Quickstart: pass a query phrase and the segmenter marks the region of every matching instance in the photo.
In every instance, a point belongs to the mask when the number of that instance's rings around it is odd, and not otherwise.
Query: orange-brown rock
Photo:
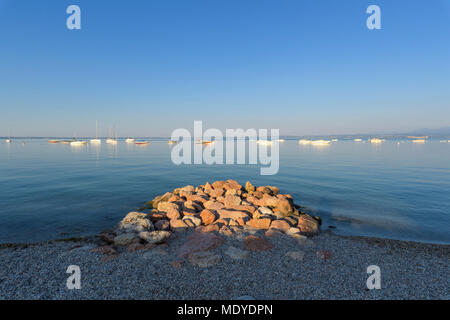
[[[244,220],[249,218],[249,217],[248,213],[241,211],[232,210],[224,209],[220,209],[216,211],[218,212],[220,218],[225,219],[234,219],[236,220],[240,218],[244,219]]]
[[[260,219],[253,219],[249,220],[246,224],[253,228],[258,229],[269,229],[271,224],[271,219],[267,218],[264,218]]]
[[[186,258],[191,254],[195,252],[211,250],[223,244],[224,239],[212,233],[198,232],[193,232],[189,237],[185,243],[178,249],[177,256],[180,258]]]
[[[215,214],[209,210],[206,209],[202,211],[200,215],[202,221],[204,225],[208,225],[214,222],[216,218]]]
[[[152,222],[159,221],[157,220],[167,219],[167,217],[166,213],[162,212],[157,212],[150,214],[149,217]]]
[[[288,199],[282,198],[283,199],[279,199],[279,200],[274,210],[274,211],[282,216],[288,216],[294,213],[295,208],[293,207],[292,203]]]
[[[241,199],[239,196],[233,195],[227,195],[225,198],[224,204],[226,208],[230,208],[234,206],[237,206],[241,204]]]
[[[254,186],[248,181],[247,181],[245,185],[245,190],[248,192],[252,192],[256,190]]]
[[[266,186],[266,188],[270,189],[272,193],[272,194],[277,195],[279,192],[279,188],[275,186]]]
[[[225,225],[220,228],[219,233],[224,235],[227,236],[232,236],[233,234],[232,230],[227,226],[226,227]]]
[[[200,232],[210,232],[219,231],[219,229],[220,229],[218,224],[211,224],[206,226],[205,226],[201,228]]]
[[[273,229],[277,229],[283,232],[285,232],[291,228],[290,224],[284,220],[274,220],[276,221],[272,221],[270,228]]]
[[[179,219],[181,218],[181,214],[180,214],[179,210],[175,209],[172,208],[167,211],[166,215],[170,220],[174,220]]]
[[[270,207],[276,207],[280,201],[281,200],[276,197],[270,195],[266,193],[265,192],[260,202],[263,206]]]
[[[258,237],[258,236],[251,235],[244,238],[244,243],[248,251],[266,251],[270,250],[274,247],[273,246],[268,240]]]
[[[159,201],[157,210],[160,211],[166,212],[170,209],[179,209],[179,207],[176,203],[170,202],[160,202]]]
[[[225,191],[223,188],[216,188],[210,192],[210,196],[216,198],[224,195]]]
[[[221,188],[224,186],[225,182],[226,181],[214,181],[212,185],[214,189]]]
[[[242,188],[242,187],[237,181],[230,179],[226,181],[223,187],[228,190],[230,189],[241,190]]]
[[[205,208],[211,210],[217,210],[221,209],[225,207],[224,204],[221,203],[216,201],[210,200],[206,202],[205,201],[204,206]]]
[[[220,226],[220,227],[224,225],[227,226],[229,224],[229,220],[231,219],[224,218],[220,218],[218,219],[213,223],[215,224]]]
[[[254,191],[252,195],[258,199],[261,199],[263,197],[264,193],[260,191]]]
[[[175,220],[170,220],[170,225],[172,229],[185,228],[187,228],[188,227],[184,221],[180,219],[175,219],[177,220],[173,219]]]
[[[320,226],[318,221],[309,215],[307,214],[303,214],[299,216],[298,221],[298,226],[297,226],[300,230],[300,234],[307,236],[311,236],[319,234],[320,230]]]

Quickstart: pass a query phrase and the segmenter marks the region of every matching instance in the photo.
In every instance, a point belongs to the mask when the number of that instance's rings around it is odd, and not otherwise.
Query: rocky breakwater
[[[146,204],[144,212],[129,212],[114,230],[101,233],[102,244],[95,250],[105,254],[105,259],[113,257],[124,249],[131,251],[143,250],[147,251],[166,246],[166,242],[183,234],[183,241],[178,245],[172,266],[179,267],[186,261],[200,267],[207,267],[221,262],[222,255],[213,253],[215,248],[222,246],[230,236],[242,240],[242,249],[231,245],[224,253],[233,259],[244,259],[252,252],[267,251],[273,248],[269,238],[284,235],[304,241],[320,232],[320,218],[311,216],[301,211],[301,207],[295,204],[291,195],[280,193],[276,186],[253,186],[249,181],[243,186],[233,179],[204,184],[197,187],[189,185],[158,196]]]

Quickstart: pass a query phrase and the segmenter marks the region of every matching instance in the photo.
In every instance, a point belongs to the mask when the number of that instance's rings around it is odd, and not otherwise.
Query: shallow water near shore
[[[10,144],[0,141],[0,242],[31,242],[93,234],[112,226],[131,210],[135,210],[155,196],[187,184],[198,185],[217,180],[234,179],[243,184],[248,180],[257,185],[277,185],[282,193],[291,193],[297,204],[308,207],[311,213],[322,216],[324,230],[333,225],[337,234],[370,236],[397,239],[450,244],[450,143],[442,143],[438,140],[431,140],[424,144],[417,144],[404,140],[388,140],[380,144],[360,143],[351,140],[334,142],[329,146],[299,145],[297,139],[280,143],[280,169],[278,174],[273,176],[260,176],[260,165],[174,165],[170,159],[171,147],[165,139],[153,139],[149,145],[139,146],[121,141],[116,145],[90,145],[74,147],[69,145],[49,144],[46,139],[16,139]]]

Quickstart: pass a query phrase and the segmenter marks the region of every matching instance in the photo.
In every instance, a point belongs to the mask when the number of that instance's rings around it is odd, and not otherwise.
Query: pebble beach
[[[450,246],[384,239],[335,235],[330,229],[320,231],[320,217],[311,217],[287,194],[281,194],[277,188],[272,186],[255,187],[248,182],[244,187],[232,179],[196,187],[186,186],[157,197],[139,212],[130,212],[114,228],[86,238],[57,240],[42,243],[22,244],[5,244],[0,246],[0,299],[164,299],[175,300],[198,299],[237,299],[244,296],[261,299],[450,299],[449,278]],[[366,283],[368,277],[367,268],[373,265],[380,267],[381,289],[368,290]],[[69,289],[66,284],[70,275],[65,271],[72,265],[79,266],[81,273],[81,289]]]

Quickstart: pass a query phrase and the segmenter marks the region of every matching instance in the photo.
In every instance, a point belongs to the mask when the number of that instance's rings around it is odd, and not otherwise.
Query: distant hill
[[[450,135],[450,127],[441,127],[443,128],[433,129],[429,129],[427,128],[415,130],[408,133],[408,134],[413,135],[441,135],[446,136]]]

